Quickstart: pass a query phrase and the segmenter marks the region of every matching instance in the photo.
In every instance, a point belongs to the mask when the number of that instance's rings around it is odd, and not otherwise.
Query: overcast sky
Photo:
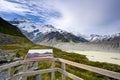
[[[102,35],[108,34],[112,34],[120,32],[120,0],[0,0],[0,16],[7,20],[10,20],[17,17],[18,18],[28,18],[32,20],[32,21],[36,23],[47,24],[51,24],[58,28],[72,32],[77,33],[86,34],[84,35],[93,34],[104,34]]]

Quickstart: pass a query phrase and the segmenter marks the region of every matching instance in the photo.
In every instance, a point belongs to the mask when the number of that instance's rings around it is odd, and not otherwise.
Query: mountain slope
[[[83,38],[83,40],[81,37],[81,39],[78,37],[70,33],[64,32],[62,34],[59,32],[53,32],[46,34],[44,37],[44,39],[48,39],[47,38],[50,40],[55,38],[57,41],[66,42],[71,42],[69,41],[76,42],[83,42],[88,41]]]
[[[12,25],[6,21],[4,19],[0,18],[0,43],[3,44],[11,44],[15,43],[13,44],[21,43],[30,42],[31,43],[21,32],[17,27]]]
[[[18,28],[12,25],[0,17],[0,32],[5,34],[9,34],[15,36],[19,36],[23,37],[24,36]]]

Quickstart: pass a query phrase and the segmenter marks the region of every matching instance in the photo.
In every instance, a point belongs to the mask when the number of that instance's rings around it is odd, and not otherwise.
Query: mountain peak
[[[16,26],[21,23],[31,23],[31,20],[27,18],[14,18],[13,20],[9,21],[10,23]]]
[[[50,28],[55,28],[53,25],[47,24],[43,26]]]

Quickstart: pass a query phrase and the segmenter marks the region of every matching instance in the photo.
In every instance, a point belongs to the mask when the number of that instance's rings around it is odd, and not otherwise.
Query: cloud
[[[0,7],[0,13],[4,13],[13,14],[11,13],[18,14],[24,16],[30,15],[33,16],[38,16],[41,20],[41,18],[45,20],[49,20],[51,17],[58,18],[60,15],[58,11],[56,11],[46,3],[45,2],[44,0],[33,0],[35,1],[31,0],[27,1],[29,0],[20,0],[22,1],[18,0],[1,0],[0,3],[1,4]]]
[[[22,7],[22,5],[16,3],[12,3],[5,0],[1,0],[0,3],[0,12],[14,13],[21,14],[21,15],[25,13],[23,12],[28,12],[29,10],[30,9],[26,9]]]
[[[59,8],[60,11],[63,16],[63,17],[58,19],[54,19],[54,18],[50,20],[50,24],[51,22],[52,24],[57,26],[59,28],[67,30],[73,32],[87,34],[95,33],[102,34],[109,34],[113,32],[115,33],[120,31],[120,26],[117,25],[120,25],[119,23],[117,23],[120,19],[120,7],[119,9],[120,5],[120,1],[116,0],[117,1],[109,0],[98,0],[100,1],[96,0],[65,0],[63,1],[59,0],[59,3],[58,0],[57,0],[58,4],[54,5]],[[117,29],[119,30],[116,30]]]
[[[11,13],[19,14],[24,16],[28,16],[29,15],[34,17],[35,16],[42,20],[39,21],[44,21],[45,24],[51,24],[58,28],[62,29],[76,33],[89,34],[93,33],[100,34],[108,34],[115,33],[120,31],[120,10],[120,1],[118,0],[20,0],[1,0],[0,3],[0,12],[4,12]]]

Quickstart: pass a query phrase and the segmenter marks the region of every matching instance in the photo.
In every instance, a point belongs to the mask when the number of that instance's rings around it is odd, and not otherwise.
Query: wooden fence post
[[[39,75],[36,75],[35,79],[36,77],[36,80],[43,80],[41,78],[41,74],[37,74]]]
[[[12,67],[8,68],[8,78],[12,77],[11,76],[11,68]]]
[[[43,80],[41,78],[41,74],[38,74],[35,76],[36,80]],[[34,64],[34,69],[37,70],[38,68],[38,64],[37,60]]]
[[[27,71],[28,67],[28,64],[26,63],[24,64],[23,65],[23,72]],[[27,80],[27,77],[23,75],[22,78],[22,80]]]
[[[51,76],[51,80],[55,80],[55,70],[54,72],[55,65],[55,61],[53,59],[52,63],[52,67],[51,65],[52,71]]]
[[[63,71],[62,74],[62,80],[66,80],[66,76],[64,75],[64,71],[66,71],[66,68],[65,63],[62,62],[61,67]]]
[[[34,64],[34,68],[35,70],[38,69],[38,62],[35,62]]]

